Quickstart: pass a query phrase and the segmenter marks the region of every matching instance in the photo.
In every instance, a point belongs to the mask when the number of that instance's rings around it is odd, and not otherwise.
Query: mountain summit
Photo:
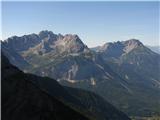
[[[25,35],[21,37],[14,36],[9,38],[3,42],[3,44],[6,48],[13,49],[17,52],[21,53],[25,51],[30,51],[39,54],[44,54],[49,52],[54,51],[61,53],[66,52],[73,53],[82,52],[88,49],[89,48],[85,45],[84,44],[78,36],[79,35],[71,34],[67,34],[63,36],[64,35],[59,34],[55,34],[51,31],[48,31],[47,30],[39,32],[39,34],[35,34]]]
[[[10,58],[11,63],[21,68],[23,68],[29,64],[24,60],[26,59],[30,60],[31,56],[35,56],[35,55],[40,57],[41,56],[51,54],[49,55],[55,56],[53,55],[68,54],[72,54],[76,53],[77,54],[84,53],[89,51],[89,49],[81,40],[78,36],[79,35],[72,34],[68,34],[64,35],[60,34],[55,34],[51,31],[46,30],[39,32],[39,34],[34,34],[25,35],[20,37],[16,36],[11,37],[2,42],[2,50],[6,56]],[[16,62],[19,61],[21,62]]]
[[[104,53],[107,54],[108,57],[120,57],[122,55],[126,54],[139,47],[143,46],[143,45],[139,40],[135,39],[131,39],[129,40],[120,42],[120,41],[115,42],[111,43],[112,42],[107,43],[102,46],[96,47],[95,51],[98,52]],[[94,49],[93,47],[92,49]]]

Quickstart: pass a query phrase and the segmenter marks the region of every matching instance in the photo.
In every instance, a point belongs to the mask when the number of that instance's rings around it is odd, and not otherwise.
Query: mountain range
[[[4,54],[10,61],[14,65],[26,73],[30,73],[38,75],[43,77],[45,76],[56,79],[60,84],[65,86],[87,90],[94,92],[99,95],[125,113],[130,116],[150,116],[160,114],[160,59],[160,55],[154,52],[144,45],[139,40],[133,39],[104,44],[103,46],[99,46],[95,48],[88,48],[77,35],[68,34],[64,35],[54,33],[46,30],[47,31],[42,31],[38,34],[34,34],[26,35],[20,37],[14,36],[9,38],[1,43],[1,47]],[[75,95],[77,95],[79,91],[75,91]],[[86,100],[80,99],[84,102]]]

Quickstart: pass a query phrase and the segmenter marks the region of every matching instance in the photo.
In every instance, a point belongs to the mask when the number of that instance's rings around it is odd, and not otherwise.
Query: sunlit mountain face
[[[34,34],[26,35],[19,37],[16,36],[9,38],[1,43],[2,51],[12,64],[16,66],[20,69],[26,73],[31,73],[42,77],[46,76],[57,80],[61,85],[70,87],[75,88],[79,88],[90,91],[94,92],[125,113],[129,116],[145,116],[160,115],[160,73],[160,55],[154,52],[143,44],[140,40],[132,39],[124,41],[120,41],[111,43],[111,42],[95,48],[89,48],[86,46],[78,35],[66,34],[67,35],[58,34],[45,30],[47,31],[42,31],[38,34]],[[74,94],[76,96],[78,92]],[[87,99],[82,99],[83,101]]]

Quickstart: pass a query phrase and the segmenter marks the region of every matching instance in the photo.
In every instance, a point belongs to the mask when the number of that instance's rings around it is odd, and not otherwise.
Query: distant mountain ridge
[[[119,48],[117,49],[124,53],[128,53],[139,46],[143,46],[143,45],[139,40],[135,39],[129,39],[131,40],[121,41],[122,42],[119,41],[115,42],[111,43],[113,42],[105,43],[105,44],[101,46],[95,47],[95,50],[97,52],[104,52],[104,51],[108,52],[109,49],[116,49],[117,46]],[[90,48],[93,49],[94,49],[94,48]]]
[[[158,46],[151,46],[147,45],[147,47],[151,49],[153,51],[159,54],[160,54],[160,45]]]
[[[159,114],[160,106],[159,100],[160,98],[160,77],[159,73],[160,63],[160,55],[155,53],[145,46],[138,40],[132,39],[125,41],[120,41],[112,43],[107,43],[102,46],[99,46],[93,50],[88,48],[77,35],[70,35],[72,34],[63,35],[59,34],[57,35],[52,32],[48,31],[41,31],[38,35],[34,34],[35,38],[37,38],[34,43],[25,42],[35,40],[29,34],[24,38],[24,36],[16,38],[10,38],[6,41],[2,42],[2,50],[12,63],[20,68],[26,72],[33,73],[42,76],[46,76],[57,79],[61,84],[68,86],[86,89],[95,92],[103,97],[118,108],[123,111],[129,115],[144,116],[154,114]],[[21,45],[21,47],[15,47],[17,46]],[[22,58],[18,58],[17,55],[21,57]],[[27,65],[23,64],[24,61]],[[18,43],[17,41],[22,41],[23,41]],[[25,47],[25,43],[27,44]]]
[[[78,36],[78,35],[67,34],[63,36],[64,35],[59,34],[55,34],[51,31],[47,31],[47,30],[39,32],[39,34],[35,34],[25,35],[21,37],[14,36],[9,38],[3,42],[4,46],[11,48],[9,49],[13,49],[17,52],[23,52],[27,50],[32,50],[32,52],[34,52],[38,54],[46,53],[51,51],[52,50],[56,51],[57,52],[67,52],[81,52],[88,48],[87,46],[83,44],[83,43]],[[26,44],[25,45],[25,46],[22,45]],[[31,49],[34,48],[36,49]]]

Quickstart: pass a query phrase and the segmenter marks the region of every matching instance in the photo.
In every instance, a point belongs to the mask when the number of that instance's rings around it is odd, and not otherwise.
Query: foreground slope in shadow
[[[11,65],[7,59],[2,55],[2,120],[89,120],[89,119],[65,105],[61,102],[52,96],[51,96],[44,91],[40,89],[30,81],[24,80],[24,73],[20,71],[15,67]]]
[[[7,58],[2,54],[2,120],[15,120],[19,119],[24,120],[66,120],[93,120],[129,120],[129,118],[122,112],[118,110],[113,106],[97,95],[93,93],[78,89],[71,88],[62,86],[58,84],[58,82],[52,79],[44,77],[40,77],[30,74],[26,74],[22,72],[18,69],[10,64]]]

